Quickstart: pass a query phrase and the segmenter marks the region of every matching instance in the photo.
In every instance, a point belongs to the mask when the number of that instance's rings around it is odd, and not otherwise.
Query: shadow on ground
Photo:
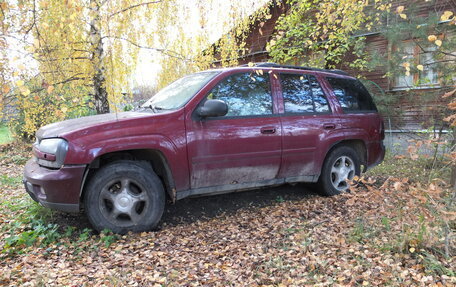
[[[318,195],[313,185],[299,183],[295,185],[283,185],[279,186],[239,192],[210,196],[192,198],[188,198],[178,201],[174,204],[167,202],[163,216],[158,228],[161,229],[182,224],[189,224],[201,220],[209,220],[218,216],[235,214],[238,210],[243,209],[258,208],[266,206],[270,206],[285,201],[299,201],[305,198]],[[63,227],[70,226],[74,226],[81,230],[85,228],[91,228],[90,224],[87,218],[84,214],[75,214],[55,213],[54,221]]]
[[[224,214],[229,215],[234,214],[241,209],[256,208],[273,205],[283,201],[298,201],[310,196],[316,195],[315,189],[303,184],[297,184],[293,186],[289,185],[284,185],[276,187],[268,188],[210,196],[193,198],[187,198],[179,201],[174,204],[167,205],[161,222],[161,226],[184,224],[188,224],[200,220],[208,220]]]

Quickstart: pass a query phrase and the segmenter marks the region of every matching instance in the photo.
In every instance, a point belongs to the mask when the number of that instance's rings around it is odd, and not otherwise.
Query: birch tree
[[[213,8],[223,2],[215,0],[188,2],[177,0],[65,0],[61,1],[41,0],[28,0],[18,1],[0,0],[2,4],[1,8],[9,8],[2,11],[12,35],[17,38],[14,43],[6,41],[9,48],[18,50],[18,59],[7,58],[14,70],[5,73],[2,98],[14,95],[20,120],[14,121],[20,124],[21,133],[32,136],[36,129],[45,124],[59,120],[86,115],[92,109],[99,113],[105,113],[118,110],[118,104],[123,101],[123,93],[128,93],[131,87],[130,83],[138,62],[139,50],[145,50],[160,56],[162,67],[159,77],[159,86],[161,87],[184,74],[209,68],[220,54],[224,65],[235,65],[237,55],[243,52],[243,37],[252,18],[248,18],[252,9],[248,4],[230,3],[229,15],[223,24],[223,36],[221,42],[214,44],[209,38],[211,26],[219,21],[213,14]],[[200,27],[189,26],[189,18],[194,17],[194,12],[199,14]],[[255,6],[256,1],[248,1]],[[210,48],[217,46],[217,50]]]

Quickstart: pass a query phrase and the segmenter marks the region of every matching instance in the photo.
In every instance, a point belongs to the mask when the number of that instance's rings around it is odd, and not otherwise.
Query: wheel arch
[[[161,181],[166,192],[166,193],[173,202],[176,200],[176,190],[174,181],[170,167],[164,154],[160,150],[154,149],[133,149],[131,150],[127,150],[111,152],[100,155],[93,160],[87,167],[84,175],[80,193],[80,201],[82,202],[84,197],[87,184],[99,168],[113,162],[120,160],[124,160],[143,161],[150,165]]]
[[[324,163],[332,151],[339,147],[343,146],[347,146],[351,148],[358,154],[361,165],[363,165],[362,172],[365,172],[367,167],[367,148],[366,144],[363,140],[359,139],[350,139],[346,140],[342,140],[334,143],[333,144],[327,151],[323,162]],[[323,169],[323,164],[322,165],[321,169],[322,167]]]

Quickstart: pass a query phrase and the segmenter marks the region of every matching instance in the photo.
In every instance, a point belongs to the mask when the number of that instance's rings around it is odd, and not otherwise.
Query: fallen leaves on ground
[[[421,201],[415,197],[412,190],[420,188],[409,183],[407,179],[397,179],[361,178],[352,192],[333,197],[307,196],[299,200],[275,202],[267,206],[244,208],[233,214],[224,214],[211,218],[170,226],[164,226],[158,231],[122,236],[108,247],[101,242],[98,234],[79,242],[63,237],[59,242],[43,247],[35,246],[26,250],[21,254],[0,254],[0,285],[17,286],[53,285],[58,286],[295,286],[454,286],[456,279],[453,274],[456,269],[454,257],[446,258],[437,252],[441,247],[442,241],[437,230],[427,230],[420,239],[414,231],[424,225],[419,223],[436,219],[433,214],[425,214],[415,205]],[[3,184],[0,217],[0,224],[2,228],[14,220],[5,204],[5,197],[20,199],[27,196],[20,185],[11,186],[5,189]],[[12,163],[2,163],[2,173],[20,175],[22,166]],[[6,242],[4,233],[0,238],[0,247]],[[444,193],[441,187],[434,187]],[[435,228],[430,224],[425,228]]]

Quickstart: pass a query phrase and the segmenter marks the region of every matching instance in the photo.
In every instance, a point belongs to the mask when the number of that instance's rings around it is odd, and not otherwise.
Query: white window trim
[[[407,86],[397,86],[397,76],[395,77],[394,78],[391,84],[390,91],[399,91],[416,90],[437,89],[441,88],[440,80],[438,74],[438,70],[434,69],[437,75],[437,83],[424,83],[419,85]],[[420,55],[420,53],[416,54],[415,53],[418,48],[416,44],[414,44],[414,56],[413,54],[414,59],[418,61],[418,62],[414,64],[421,64],[419,56],[418,58],[416,57]],[[413,78],[413,82],[419,82],[420,79],[419,72],[413,72],[415,73],[411,73],[411,74]],[[402,42],[409,43],[413,43],[413,40],[406,40]]]

